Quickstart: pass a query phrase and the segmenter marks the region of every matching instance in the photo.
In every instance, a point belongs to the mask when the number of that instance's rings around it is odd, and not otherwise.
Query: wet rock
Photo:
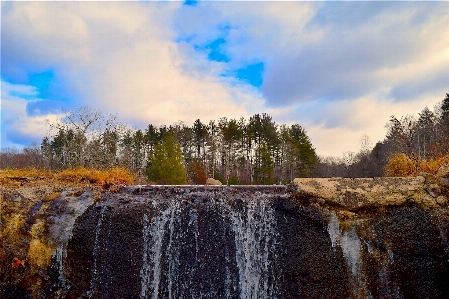
[[[261,298],[449,298],[449,213],[446,196],[435,177],[426,175],[418,178],[346,179],[297,179],[294,186],[145,186],[125,188],[115,193],[76,192],[60,190],[60,195],[50,200],[41,200],[56,192],[52,190],[37,195],[29,190],[2,194],[0,254],[0,298]],[[13,258],[24,260],[26,267],[10,268]],[[11,200],[21,195],[22,201]]]

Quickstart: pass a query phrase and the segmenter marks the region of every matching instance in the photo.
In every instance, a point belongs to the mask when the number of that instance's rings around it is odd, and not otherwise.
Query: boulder
[[[444,178],[449,178],[449,162],[448,164],[442,165],[439,169],[436,175],[437,177]]]
[[[439,184],[441,185],[443,189],[443,193],[447,193],[445,194],[449,195],[449,162],[448,164],[442,165],[439,169],[436,175],[436,176],[439,180]]]
[[[207,178],[206,183],[206,185],[222,185],[222,183],[220,181],[213,178]]]

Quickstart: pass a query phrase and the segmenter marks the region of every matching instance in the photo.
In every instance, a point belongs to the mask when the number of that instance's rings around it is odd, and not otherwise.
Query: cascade
[[[216,210],[222,211],[217,219],[221,227],[216,228],[210,227],[205,230],[199,226],[208,221],[207,215],[199,214],[198,204],[190,205],[183,205],[178,201],[158,202],[150,199],[150,211],[143,213],[142,224],[143,228],[142,265],[140,272],[141,287],[140,298],[171,298],[214,298],[218,297],[231,298],[233,293],[238,294],[239,298],[275,298],[274,281],[270,268],[275,253],[276,229],[274,211],[268,202],[249,200],[242,202],[240,208],[233,206],[219,198],[219,201],[212,201],[205,204],[206,208],[211,211]],[[209,288],[207,292],[202,291],[201,282],[181,281],[180,257],[185,255],[191,251],[192,263],[188,273],[193,277],[199,277],[204,279],[202,269],[210,267],[224,266],[223,285],[213,285],[214,289]],[[219,265],[211,265],[201,259],[208,254],[208,249],[202,241],[203,234],[214,233],[210,230],[221,229],[222,233],[216,237],[224,245],[231,234],[233,242],[226,246],[219,256]]]
[[[40,201],[24,206],[28,202],[18,200],[16,191],[2,194],[0,273],[0,298],[11,298],[91,298],[190,299],[355,298],[449,298],[449,211],[429,195],[421,179],[412,180],[386,179],[382,180],[304,179],[297,183],[296,189],[286,186],[151,186],[127,187],[115,192],[66,191],[51,202]],[[18,219],[25,219],[19,235],[8,234],[19,225]],[[13,260],[25,261],[25,266],[10,265]],[[11,216],[3,211],[15,210],[19,214]],[[41,231],[26,232],[40,226]]]
[[[99,274],[98,255],[98,251],[102,249],[100,248],[99,243],[99,239],[101,231],[103,221],[104,219],[106,209],[107,211],[107,206],[101,206],[100,209],[100,216],[98,220],[95,232],[95,239],[93,251],[93,266],[91,274],[90,286],[88,292],[87,290],[87,295],[90,299],[97,290],[97,285],[99,278]]]
[[[53,255],[53,264],[57,269],[57,282],[54,287],[63,290],[62,294],[58,294],[58,296],[64,296],[69,288],[70,284],[66,276],[65,269],[68,242],[72,236],[72,233],[77,217],[84,213],[87,208],[93,204],[92,198],[87,194],[83,194],[80,198],[72,196],[71,192],[65,192],[61,194],[60,200],[54,201],[51,207],[63,212],[52,214],[49,218],[51,224],[49,227],[49,243],[56,248]]]

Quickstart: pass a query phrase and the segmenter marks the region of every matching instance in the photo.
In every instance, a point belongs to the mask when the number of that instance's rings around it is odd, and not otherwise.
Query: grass
[[[43,169],[4,169],[0,170],[0,185],[5,186],[30,186],[53,185],[59,184],[66,186],[84,186],[89,185],[98,186],[107,189],[114,185],[126,185],[133,184],[135,177],[133,173],[126,169],[122,168],[114,168],[103,170],[80,168],[75,169],[70,169],[54,172]]]

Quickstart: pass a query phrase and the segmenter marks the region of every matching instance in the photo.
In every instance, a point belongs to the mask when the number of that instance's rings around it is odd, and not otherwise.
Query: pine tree
[[[174,134],[167,133],[161,141],[154,146],[154,153],[149,158],[147,170],[147,174],[150,180],[163,184],[186,184],[186,170],[184,166],[184,159],[182,155],[181,147]]]
[[[442,113],[441,118],[441,122],[443,126],[445,131],[444,133],[446,137],[446,139],[449,139],[449,93],[446,93],[446,97],[443,99],[441,107],[441,111]]]

